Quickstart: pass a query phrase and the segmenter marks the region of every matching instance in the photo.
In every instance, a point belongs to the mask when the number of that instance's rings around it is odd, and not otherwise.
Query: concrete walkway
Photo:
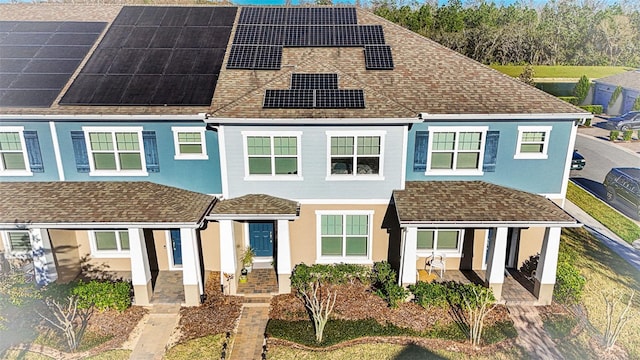
[[[130,359],[141,360],[161,360],[165,353],[167,344],[179,321],[179,316],[180,304],[170,305],[154,305],[151,309],[148,317],[146,323],[143,328],[141,336],[139,337],[131,354]]]
[[[555,344],[544,329],[543,324],[536,307],[532,306],[511,306],[507,306],[511,318],[518,333],[516,343],[526,350],[532,359],[550,360],[565,359],[558,351]]]
[[[244,303],[242,312],[235,338],[232,345],[229,360],[257,360],[262,359],[262,353],[264,342],[264,334],[268,320],[269,308],[269,303]]]

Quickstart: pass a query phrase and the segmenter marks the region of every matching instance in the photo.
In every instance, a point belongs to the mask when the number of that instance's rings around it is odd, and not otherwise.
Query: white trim
[[[424,121],[441,120],[449,120],[447,121],[456,120],[573,120],[585,118],[593,118],[593,114],[587,113],[549,113],[533,114],[529,113],[515,114],[439,114],[419,113],[418,118]]]
[[[225,138],[225,134],[224,127],[218,127],[218,142],[219,146],[220,166],[221,183],[222,191],[222,198],[228,198],[229,196],[228,172],[227,167],[227,159]]]
[[[436,235],[441,231],[454,231],[458,232],[457,245],[456,250],[442,250],[437,248],[437,239],[437,235],[434,236],[434,243],[436,247],[435,249],[417,249],[417,236],[416,239],[416,254],[421,257],[428,257],[434,254],[444,254],[448,257],[457,258],[462,256],[462,250],[465,233],[465,228],[432,228],[420,227],[416,229],[418,234],[421,231],[434,231]]]
[[[408,152],[406,149],[408,149],[408,126],[404,125],[403,128],[403,132],[402,149],[404,149],[402,152],[401,167],[401,173],[400,190],[405,190],[406,179],[407,167],[407,158]]]
[[[296,199],[294,200],[301,204],[334,205],[388,205],[391,199]]]
[[[277,220],[296,220],[299,216],[294,215],[268,214],[216,214],[212,215],[207,215],[204,219],[216,221],[221,220],[254,220],[258,221]]]
[[[303,181],[302,170],[302,155],[301,151],[302,131],[242,131],[243,158],[244,166],[244,181]],[[249,165],[249,159],[247,137],[269,137],[270,141],[270,155],[260,155],[265,158],[269,157],[271,161],[271,174],[250,174]],[[297,174],[276,174],[275,159],[278,157],[283,157],[292,158],[293,156],[276,155],[274,149],[274,137],[296,137],[296,152]]]
[[[171,129],[173,133],[174,143],[174,148],[175,152],[174,157],[175,160],[208,160],[209,158],[207,152],[205,132],[206,132],[206,128],[204,126],[200,127],[188,127],[173,126]],[[194,132],[200,134],[200,143],[202,151],[198,154],[194,153],[184,154],[180,153],[180,143],[178,137],[179,133],[185,133],[188,132]]]
[[[566,198],[566,196],[571,169],[571,165],[573,157],[573,152],[575,148],[575,144],[577,139],[577,133],[578,125],[574,124],[571,131],[568,147],[567,150],[567,155],[565,163],[565,167],[563,177],[560,195],[561,199],[561,205],[564,209]]]
[[[0,133],[18,133],[19,138],[21,147],[21,152],[23,157],[23,161],[25,168],[24,170],[6,170],[0,160],[0,176],[33,176],[33,173],[31,171],[24,135],[24,126],[0,126]],[[3,152],[18,153],[18,151],[11,151],[3,150],[0,154]]]
[[[59,177],[59,181],[65,181],[65,176],[64,171],[58,138],[56,126],[54,121],[49,121],[49,125],[53,144],[54,155],[56,162],[57,169]]]
[[[279,125],[293,124],[298,125],[303,124],[308,125],[312,124],[319,125],[330,125],[334,124],[339,125],[355,124],[366,125],[376,124],[381,125],[398,125],[415,123],[419,123],[423,121],[416,117],[406,118],[249,118],[205,117],[204,121],[211,124],[256,124]]]
[[[322,264],[342,263],[359,264],[373,264],[372,257],[373,230],[374,210],[315,210],[316,220],[316,256],[315,263]],[[345,255],[341,256],[321,256],[321,250],[322,246],[321,241],[321,219],[322,215],[337,215],[343,217],[343,232],[342,236],[343,240],[343,255],[346,251],[346,215],[366,215],[368,219],[367,250],[367,256],[349,256]]]
[[[427,155],[427,159],[432,159],[434,135],[435,133],[450,132],[455,132],[454,149],[450,151],[454,154],[453,164],[454,168],[457,156],[460,151],[458,149],[459,139],[458,135],[462,132],[475,132],[481,134],[480,144],[480,148],[478,151],[478,165],[476,169],[434,169],[436,170],[431,169],[431,160],[427,160],[425,175],[436,175],[440,176],[444,175],[467,176],[480,176],[484,174],[483,170],[484,154],[486,139],[486,134],[488,130],[488,126],[429,126],[428,129],[429,133]]]
[[[28,230],[16,229],[12,230],[8,230],[0,232],[5,253],[5,257],[9,259],[16,258],[22,258],[29,257],[31,252],[33,249],[31,242],[31,236]],[[25,233],[28,239],[30,250],[22,251],[15,251],[11,246],[10,238],[9,233]]]
[[[115,229],[113,230],[98,230],[98,232],[114,232],[116,237],[117,250],[98,250],[97,247],[95,234],[97,230],[88,230],[88,234],[91,253],[92,258],[131,258],[130,252],[132,239],[129,239],[130,250],[121,250],[121,242],[119,232],[125,232],[129,233],[129,229]]]
[[[171,231],[169,230],[165,230],[166,247],[169,267],[169,270],[172,271],[182,270],[184,266],[180,265],[175,265],[175,263],[173,255],[173,243],[171,237]]]
[[[514,159],[547,159],[548,157],[549,140],[551,131],[552,131],[552,126],[518,126],[518,137],[514,157]],[[521,152],[522,140],[524,133],[528,132],[544,132],[543,148],[541,153],[525,153]]]
[[[490,240],[489,235],[491,228],[487,229],[484,229],[484,241],[482,259],[482,263],[481,270],[486,270],[487,266],[488,254],[489,248],[488,250],[489,242]]]
[[[247,221],[242,224],[243,226],[243,236],[244,248],[250,246],[250,241],[249,226],[249,222]],[[241,250],[244,251],[244,249]]]
[[[148,176],[148,173],[146,169],[146,160],[145,151],[142,133],[143,127],[136,126],[126,127],[112,127],[106,126],[102,127],[88,126],[83,126],[82,129],[84,133],[87,152],[90,168],[89,176]],[[115,157],[116,165],[116,170],[99,170],[95,168],[93,156],[94,152],[91,148],[90,133],[111,133],[114,148],[112,151]],[[137,151],[140,156],[141,169],[131,170],[120,170],[121,165],[118,156],[119,152],[115,138],[115,134],[120,132],[133,133],[137,133],[139,148]],[[128,153],[132,153],[135,151],[123,151]]]
[[[385,141],[387,132],[383,130],[366,130],[360,131],[356,130],[340,131],[330,130],[332,131],[325,131],[327,144],[326,155],[326,181],[384,181]],[[353,165],[352,174],[332,174],[331,171],[331,137],[354,137],[354,151],[352,155],[336,156],[337,157],[353,157]],[[380,152],[378,155],[378,174],[358,174],[357,169],[357,162],[359,156],[357,152],[358,146],[358,137],[376,136],[380,138]],[[373,156],[362,155],[362,157],[371,157]]]

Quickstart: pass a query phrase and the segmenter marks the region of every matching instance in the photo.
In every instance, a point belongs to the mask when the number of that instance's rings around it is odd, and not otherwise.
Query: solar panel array
[[[337,74],[302,74],[294,73],[292,76],[290,89],[284,89],[266,90],[263,108],[321,108],[325,109],[340,108],[363,108],[365,107],[363,90],[355,89],[338,89],[338,79]]]
[[[390,46],[386,45],[370,45],[365,47],[365,63],[366,69],[375,70],[386,70],[393,69],[394,67]]]
[[[281,66],[282,47],[363,47],[385,44],[383,28],[379,25],[357,25],[356,8],[294,8],[244,7],[241,11],[232,46],[229,60],[227,64],[227,69],[263,69],[278,70]],[[393,64],[390,48],[388,52],[378,52],[377,58],[381,58],[383,62]],[[255,61],[255,53],[263,53],[266,49],[270,50],[262,62]],[[281,49],[275,51],[271,47]]]
[[[0,21],[0,107],[49,107],[61,91],[104,29],[107,23],[95,22]]]
[[[61,104],[107,105],[210,105],[237,10],[237,7],[179,7],[129,6],[123,8],[93,54],[61,101]],[[251,65],[255,67],[255,57]]]

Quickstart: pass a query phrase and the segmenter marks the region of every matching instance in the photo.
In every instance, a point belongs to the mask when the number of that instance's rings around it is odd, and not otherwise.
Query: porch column
[[[143,229],[135,228],[130,228],[128,231],[130,246],[131,275],[132,279],[132,284],[134,291],[135,301],[135,305],[144,306],[150,305],[152,294],[152,290],[151,275]]]
[[[538,304],[545,305],[550,305],[552,300],[553,291],[556,280],[556,274],[560,241],[561,227],[551,227],[546,229],[539,260],[536,271],[534,289],[534,294],[538,300]]]
[[[277,220],[277,240],[276,244],[277,248],[277,268],[279,292],[281,294],[291,293],[290,275],[292,271],[291,260],[290,238],[289,225],[289,220]]]
[[[225,288],[226,294],[235,295],[237,286],[237,259],[234,239],[233,220],[219,220],[220,242],[220,250],[221,282]],[[233,276],[234,278],[230,280],[226,280],[226,276]]]
[[[46,285],[56,280],[58,276],[52,251],[50,238],[47,229],[38,229],[29,230],[35,277],[36,283],[41,286]]]
[[[486,274],[485,284],[493,290],[494,296],[498,302],[501,298],[502,286],[504,282],[504,277],[506,254],[508,228],[504,227],[495,228],[495,237],[490,241],[489,252]]]
[[[416,283],[416,276],[417,268],[416,270],[417,250],[417,227],[407,227],[404,231],[403,247],[402,252],[402,257],[400,269],[401,273],[400,276],[401,280],[400,282],[402,286],[410,285]]]
[[[196,229],[184,228],[180,228],[180,234],[182,255],[183,279],[184,294],[186,306],[198,306],[200,303],[200,295],[204,293],[203,290],[199,254],[199,249],[197,243]]]

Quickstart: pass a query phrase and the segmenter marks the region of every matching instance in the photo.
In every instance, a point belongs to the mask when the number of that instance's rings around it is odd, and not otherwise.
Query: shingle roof
[[[393,197],[399,218],[402,223],[446,223],[457,222],[461,223],[496,222],[567,223],[576,224],[576,220],[550,200],[541,196],[481,181],[426,181],[424,182],[407,182],[404,190],[394,190]]]
[[[83,223],[194,223],[199,222],[216,197],[149,182],[0,182],[0,193],[2,197],[0,204],[0,223],[62,223],[66,224]]]
[[[262,194],[249,194],[240,197],[221,201],[216,204],[209,214],[210,216],[221,215],[261,215],[265,216],[272,215],[297,215],[298,203],[294,201],[289,200]]]
[[[640,70],[633,70],[597,79],[594,80],[594,82],[612,85],[615,86],[620,86],[624,88],[640,91]]]

